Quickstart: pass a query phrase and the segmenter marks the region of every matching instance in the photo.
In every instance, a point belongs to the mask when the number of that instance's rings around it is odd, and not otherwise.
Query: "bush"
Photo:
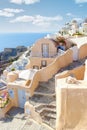
[[[11,71],[15,71],[15,68],[12,68]]]
[[[83,34],[79,32],[75,33],[71,36],[77,36],[75,35],[79,36],[83,36]]]

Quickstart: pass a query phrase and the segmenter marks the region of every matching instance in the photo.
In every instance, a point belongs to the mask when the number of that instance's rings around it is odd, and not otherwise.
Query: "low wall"
[[[72,51],[73,50],[69,50],[67,51],[62,55],[58,57],[48,66],[47,67],[40,70],[40,81],[48,81],[51,77],[52,79],[52,76],[58,72],[61,68],[66,66],[73,62]]]
[[[83,81],[79,81],[79,83],[75,84],[67,84],[66,82],[66,78],[62,78],[64,79],[60,79],[57,81],[56,88],[56,97],[57,113],[56,126],[56,130],[85,130],[87,129],[87,81],[84,83]]]
[[[68,70],[56,75],[55,77],[57,79],[55,80],[67,77],[71,75],[73,75],[76,79],[81,80],[85,79],[84,78],[85,69],[85,65],[83,65],[79,67],[74,68],[76,69],[70,70],[68,72]]]
[[[82,59],[86,57],[87,55],[87,44],[82,45],[79,49],[79,53],[78,54],[79,56],[78,55],[79,59]]]
[[[38,70],[35,74],[33,79],[29,87],[29,92],[30,96],[33,96],[34,92],[38,85],[40,80],[40,75]]]
[[[67,51],[62,55],[56,58],[51,64],[46,67],[42,69],[37,71],[29,87],[30,95],[34,95],[33,94],[35,90],[38,86],[39,82],[43,82],[48,81],[51,77],[52,79],[53,75],[55,75],[60,69],[61,68],[67,66],[74,61],[73,60],[72,50],[68,49],[70,50]]]

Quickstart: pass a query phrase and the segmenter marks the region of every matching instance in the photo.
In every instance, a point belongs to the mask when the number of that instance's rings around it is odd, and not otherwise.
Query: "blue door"
[[[20,90],[19,88],[18,93],[18,100],[19,106],[20,108],[24,108],[24,103],[25,105],[26,99],[25,90]]]

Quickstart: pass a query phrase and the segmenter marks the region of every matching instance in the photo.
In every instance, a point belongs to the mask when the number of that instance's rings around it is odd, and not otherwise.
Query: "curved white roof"
[[[83,44],[87,44],[87,37],[86,36],[84,37],[80,37],[74,38],[70,38],[71,41],[77,44],[77,47],[80,48]]]

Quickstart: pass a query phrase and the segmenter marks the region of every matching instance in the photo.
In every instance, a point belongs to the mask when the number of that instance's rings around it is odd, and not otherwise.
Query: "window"
[[[34,65],[33,68],[34,69],[39,69],[39,66]]]
[[[42,67],[46,67],[47,66],[47,62],[48,61],[45,60],[41,61],[41,65]]]

